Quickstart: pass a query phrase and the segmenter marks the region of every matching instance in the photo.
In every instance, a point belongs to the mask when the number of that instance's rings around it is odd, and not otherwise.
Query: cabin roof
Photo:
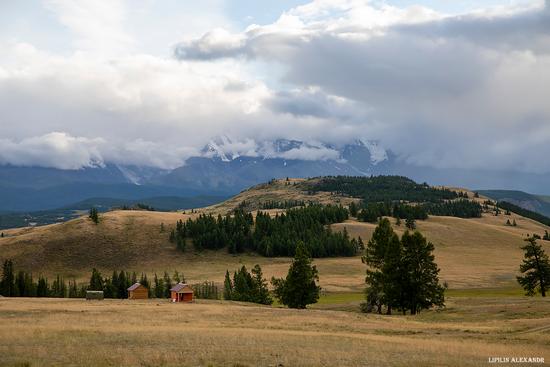
[[[193,292],[192,288],[188,285],[184,283],[178,283],[169,290],[171,291],[181,293],[193,293]]]
[[[127,289],[129,291],[133,291],[140,287],[141,286],[143,285],[138,282],[134,284]]]

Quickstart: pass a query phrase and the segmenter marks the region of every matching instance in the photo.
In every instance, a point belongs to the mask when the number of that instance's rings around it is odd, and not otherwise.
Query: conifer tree
[[[524,240],[528,243],[521,248],[524,250],[524,258],[523,262],[520,266],[520,272],[525,275],[516,277],[519,283],[526,291],[526,295],[533,296],[537,293],[539,293],[544,297],[546,296],[546,292],[550,289],[550,264],[548,256],[545,252],[541,245],[537,244],[536,239],[532,237],[530,237]]]
[[[14,272],[13,263],[11,260],[5,260],[3,266],[2,279],[0,283],[0,294],[7,297],[11,297],[16,296],[16,288]]]
[[[92,221],[93,223],[98,224],[99,222],[99,216],[97,208],[93,207],[92,207],[89,212],[89,217]]]
[[[88,290],[97,291],[104,291],[103,282],[104,284],[103,279],[100,272],[95,268],[93,268],[88,289]]]
[[[308,304],[317,303],[319,296],[320,288],[317,284],[319,279],[317,270],[315,266],[311,264],[311,259],[303,242],[299,241],[297,245],[296,252],[293,262],[290,267],[287,275],[285,279],[280,278],[278,279],[273,277],[271,281],[274,287],[274,293],[281,303],[291,308],[297,308],[304,309]]]
[[[170,298],[170,290],[172,287],[172,281],[168,273],[165,270],[163,278],[164,286],[164,293],[163,297],[166,298]]]
[[[233,285],[231,281],[230,275],[228,270],[226,270],[225,278],[224,283],[224,287],[223,298],[226,300],[232,300],[233,286]]]
[[[409,216],[408,218],[407,216],[406,222],[405,224],[407,229],[411,230],[415,230],[416,228],[416,223],[414,218]]]
[[[40,275],[39,278],[37,286],[37,297],[48,297],[50,292],[48,283],[47,279]]]
[[[411,314],[415,315],[422,309],[428,308],[432,306],[444,306],[444,287],[440,285],[438,276],[439,272],[433,253],[434,247],[421,233],[417,231],[411,234],[407,231],[402,237],[403,255],[402,263],[403,270],[402,274],[406,274],[405,281],[403,285],[404,295],[403,304],[400,304],[403,310],[409,309]]]
[[[156,273],[154,275],[154,294],[155,298],[163,298],[165,293],[165,287],[164,289],[163,279],[159,279]]]
[[[269,305],[273,303],[272,299],[269,292],[267,282],[263,277],[262,271],[260,265],[256,264],[252,270],[254,286],[255,288],[254,294],[255,298],[254,302],[260,304]]]

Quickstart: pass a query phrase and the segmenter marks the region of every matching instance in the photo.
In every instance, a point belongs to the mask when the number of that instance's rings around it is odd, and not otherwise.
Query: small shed
[[[193,302],[193,290],[188,284],[182,283],[180,282],[170,289],[172,302]]]
[[[148,288],[147,288],[138,282],[134,284],[126,290],[128,290],[128,299],[148,299],[149,294],[148,293]]]
[[[103,300],[104,298],[104,292],[102,291],[92,291],[88,290],[87,292],[86,290],[86,300]]]

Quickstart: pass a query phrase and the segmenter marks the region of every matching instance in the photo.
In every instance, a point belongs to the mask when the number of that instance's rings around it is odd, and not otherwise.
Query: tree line
[[[412,232],[406,231],[401,238],[394,232],[388,219],[384,218],[379,223],[366,247],[365,253],[361,260],[368,266],[366,281],[367,285],[366,294],[366,302],[361,306],[364,312],[376,311],[381,314],[384,307],[387,314],[391,314],[393,310],[398,310],[405,314],[409,312],[413,315],[427,308],[444,305],[444,293],[445,287],[440,284],[438,276],[439,271],[433,255],[434,246],[418,231]]]
[[[361,205],[356,210],[356,216],[358,220],[373,223],[377,223],[381,217],[392,217],[400,219],[426,220],[430,215],[443,216],[450,216],[462,218],[479,218],[482,214],[482,207],[479,203],[465,199],[459,199],[457,200],[448,201],[437,203],[425,203],[413,205],[399,202],[365,203]],[[355,210],[350,205],[350,214]]]
[[[240,210],[235,211],[233,215],[215,217],[211,215],[202,214],[194,219],[189,218],[186,222],[178,221],[175,228],[170,235],[170,239],[180,250],[185,250],[187,239],[192,239],[195,249],[216,249],[227,248],[230,253],[240,253],[247,250],[257,252],[262,255],[270,257],[279,256],[294,256],[297,242],[302,240],[312,257],[347,256],[354,256],[362,248],[362,241],[350,238],[347,231],[339,232],[333,232],[328,225],[345,221],[349,216],[348,210],[341,206],[312,204],[306,207],[289,209],[284,213],[278,214],[273,217],[261,211],[257,212],[255,221],[251,213],[246,213]]]
[[[171,278],[167,272],[160,278],[155,272],[153,285],[143,272],[139,278],[135,272],[130,273],[125,271],[113,271],[111,277],[105,277],[96,268],[92,269],[89,282],[78,285],[75,279],[67,281],[58,274],[51,283],[41,274],[35,282],[32,274],[21,270],[15,271],[12,260],[6,260],[3,265],[0,283],[0,295],[10,297],[55,297],[84,298],[87,290],[104,291],[104,298],[115,298],[124,299],[128,297],[128,288],[138,282],[149,289],[149,296],[160,298],[170,298],[170,288],[175,284],[185,281],[185,277],[176,270]]]
[[[316,182],[308,184],[307,189],[313,192],[323,191],[334,192],[351,197],[360,198],[365,202],[385,202],[404,201],[421,203],[422,202],[432,202],[437,203],[446,200],[450,200],[458,198],[458,194],[448,189],[430,187],[427,183],[419,184],[409,178],[401,176],[383,176],[358,177],[350,176],[335,176],[323,177]]]

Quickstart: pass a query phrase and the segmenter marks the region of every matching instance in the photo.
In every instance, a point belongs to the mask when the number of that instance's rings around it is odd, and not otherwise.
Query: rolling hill
[[[179,270],[184,273],[188,281],[197,282],[207,280],[221,282],[226,269],[232,270],[244,265],[251,267],[257,263],[261,264],[267,277],[280,276],[286,272],[290,258],[267,258],[251,253],[229,255],[225,250],[196,252],[191,248],[185,253],[179,252],[168,239],[168,233],[178,220],[196,216],[202,213],[226,213],[244,204],[248,210],[255,211],[264,201],[302,200],[323,203],[340,203],[346,206],[355,199],[328,192],[309,192],[303,190],[304,184],[312,181],[292,180],[278,180],[251,188],[222,203],[201,209],[193,213],[133,211],[129,210],[102,213],[99,225],[95,225],[85,216],[67,222],[40,227],[5,230],[5,238],[0,238],[0,261],[9,258],[14,259],[15,267],[52,276],[58,272],[68,278],[85,280],[93,266],[108,274],[115,269],[149,273]],[[529,234],[541,234],[550,229],[539,223],[515,214],[495,216],[485,213],[481,218],[471,219],[432,216],[427,221],[417,221],[418,228],[436,246],[435,255],[441,270],[441,280],[447,282],[452,289],[464,289],[486,287],[516,287],[515,278],[522,256],[523,239]],[[359,292],[363,289],[365,267],[357,257],[314,259],[320,273],[321,285],[327,292]],[[345,222],[332,225],[334,230],[346,229],[352,235],[368,240],[376,224],[358,222],[354,218]],[[507,219],[517,221],[517,227],[504,225]],[[550,252],[550,242],[542,241],[546,249]],[[402,232],[404,228],[395,226],[396,232]],[[273,214],[283,209],[272,209]]]
[[[506,190],[482,190],[478,192],[494,200],[501,201],[506,201],[513,204],[532,211],[537,212],[546,216],[550,216],[550,197],[547,196],[530,194],[522,191]]]

